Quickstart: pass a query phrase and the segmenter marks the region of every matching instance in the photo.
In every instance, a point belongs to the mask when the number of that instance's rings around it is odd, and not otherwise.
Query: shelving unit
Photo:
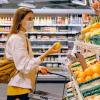
[[[78,80],[78,78],[83,78],[81,77],[83,76],[79,77],[78,76],[77,74],[76,76],[74,71],[78,71],[78,68],[74,70],[72,70],[72,68],[72,66],[71,66],[66,69],[69,69],[69,70],[69,74],[70,74],[73,81],[72,80],[72,85],[73,83],[78,94],[77,98],[78,96],[78,99],[76,100],[90,100],[90,99],[98,97],[98,99],[92,99],[95,100],[99,100],[100,96],[100,86],[99,81],[100,83],[100,76],[93,77],[91,74],[91,79],[87,79],[86,81],[84,78],[85,81],[79,83]],[[93,68],[94,67],[92,66],[96,67],[96,64],[95,66],[93,65],[97,63],[95,63],[95,61],[98,62],[98,69],[100,66],[99,67],[100,55],[100,47],[99,45],[95,45],[93,44],[87,43],[80,41],[75,41],[74,45],[74,49],[76,53],[77,51],[84,56],[86,63],[88,64],[89,62],[87,59],[86,61],[86,56],[87,58],[90,57],[90,58],[94,56],[92,55],[96,55],[96,58],[95,56],[93,64],[90,64],[88,67],[84,66],[87,68],[83,69],[84,74],[87,74],[85,73],[85,69],[87,69],[89,67]],[[79,62],[75,65],[79,64],[78,63],[80,64],[80,67],[82,67],[81,62],[80,63]],[[90,62],[92,62],[91,60],[93,60],[93,58],[90,60]],[[80,69],[79,71],[82,73],[82,72]],[[83,77],[86,78],[86,77],[87,76]],[[70,98],[72,97],[70,96],[69,96]],[[90,55],[87,54],[89,53]],[[73,95],[72,98],[74,97]],[[91,51],[91,55],[90,53]],[[77,65],[76,67],[78,67]],[[70,70],[69,68],[71,68]]]

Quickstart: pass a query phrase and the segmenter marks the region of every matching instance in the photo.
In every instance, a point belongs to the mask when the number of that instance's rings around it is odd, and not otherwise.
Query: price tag
[[[87,67],[87,65],[85,59],[83,55],[79,53],[75,53],[76,56],[81,65],[83,69],[83,72]]]

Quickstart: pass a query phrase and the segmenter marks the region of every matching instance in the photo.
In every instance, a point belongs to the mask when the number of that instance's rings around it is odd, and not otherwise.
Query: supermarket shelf
[[[11,24],[0,24],[0,26],[11,26]]]
[[[42,47],[38,46],[36,47],[31,47],[34,49],[47,49],[51,47],[51,46],[48,47],[44,46],[40,46]],[[62,49],[68,49],[68,47],[62,47]],[[4,46],[0,46],[0,48],[6,48]],[[1,41],[1,40],[0,39],[0,41]]]
[[[30,34],[49,34],[47,35],[51,34],[49,35],[54,34],[62,34],[60,35],[64,34],[62,35],[66,34],[64,35],[69,34],[75,34],[79,32],[74,31],[70,31],[68,32],[27,32]]]
[[[4,38],[0,39],[0,42],[6,42],[8,40],[6,39],[2,39]]]
[[[79,14],[86,13],[94,14],[93,10],[89,9],[44,9],[46,10],[42,9],[32,9],[35,14],[60,14],[58,15],[63,14],[73,14],[71,13],[75,14]],[[7,14],[11,14],[15,12],[17,10],[15,9],[0,9],[0,13]]]
[[[70,31],[66,32],[26,32],[29,34],[49,34],[47,35],[51,34],[49,35],[54,34],[62,34],[60,35],[64,34],[62,35],[66,34],[64,35],[71,34],[75,34],[79,32],[76,31]],[[0,34],[8,34],[10,32],[0,32]]]
[[[6,53],[0,53],[0,55],[4,55]]]
[[[68,53],[57,53],[53,54],[50,55],[57,55],[59,56],[60,55],[66,55]],[[44,53],[33,53],[33,55],[42,55]]]
[[[29,40],[32,42],[58,42],[56,41],[64,42],[68,42],[67,38],[66,40],[64,40],[66,39],[62,40],[57,39],[59,40],[52,39],[48,39],[50,40]]]
[[[57,61],[45,61],[42,63],[61,63],[63,62]]]
[[[39,24],[41,25],[34,25],[35,27],[38,26],[38,27],[41,26],[80,26],[81,28],[82,24],[57,24],[45,25]],[[13,24],[0,24],[0,26],[11,26]]]
[[[40,46],[42,47],[39,46],[35,47],[37,46],[31,48],[36,49],[48,49],[52,46],[45,47],[47,46]],[[67,45],[66,47],[62,47],[62,49],[68,49]]]
[[[10,32],[0,32],[0,34],[8,34]]]
[[[45,25],[39,24],[41,25],[33,25],[36,26],[80,26],[81,28],[82,24],[57,24]]]

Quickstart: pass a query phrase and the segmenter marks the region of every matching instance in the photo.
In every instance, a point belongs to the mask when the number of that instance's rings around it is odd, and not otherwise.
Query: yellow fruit
[[[84,82],[85,81],[84,78],[77,78],[77,82],[80,83]]]
[[[94,23],[94,24],[90,26],[94,29],[98,28],[96,29],[100,28],[100,23]]]
[[[76,77],[79,75],[79,71],[75,71],[74,73]]]
[[[94,97],[94,100],[100,100],[100,95],[98,95]]]
[[[92,77],[91,76],[87,76],[85,79],[85,81],[88,81],[92,79]]]
[[[82,29],[81,32],[81,33],[85,33],[90,32],[91,26],[92,25],[88,26],[87,27]]]
[[[80,40],[83,40],[85,37],[84,33],[83,35],[82,33],[79,37]]]
[[[85,76],[86,76],[84,72],[79,72],[78,77],[81,78],[85,78]]]
[[[100,74],[96,73],[94,73],[92,77],[93,78],[95,78],[100,77]]]
[[[88,42],[90,41],[90,38],[91,32],[87,32],[85,35],[85,41]]]
[[[94,74],[93,73],[92,67],[88,67],[84,72],[86,76],[90,76]]]
[[[92,67],[93,72],[96,73],[100,74],[100,65],[98,63],[93,66]]]
[[[57,50],[61,48],[61,43],[60,42],[56,42],[55,44],[54,42],[53,49]]]

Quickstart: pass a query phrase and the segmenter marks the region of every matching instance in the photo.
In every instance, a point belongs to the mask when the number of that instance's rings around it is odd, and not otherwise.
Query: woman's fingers
[[[48,69],[49,68],[45,67],[40,66],[39,68],[39,72],[43,74],[47,74],[48,73]]]

